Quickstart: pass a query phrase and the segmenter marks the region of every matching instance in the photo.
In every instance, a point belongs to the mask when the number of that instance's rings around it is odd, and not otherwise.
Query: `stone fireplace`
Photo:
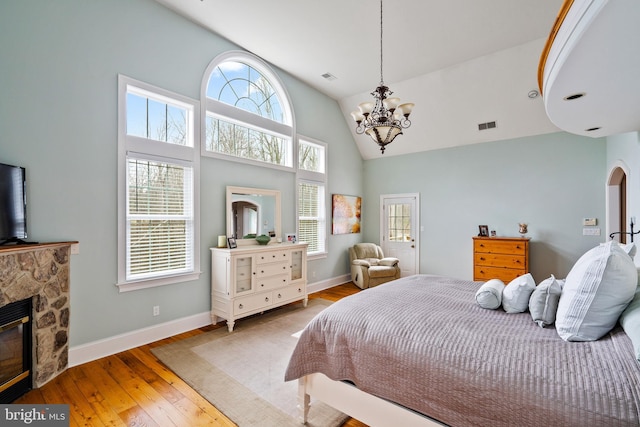
[[[68,368],[68,362],[70,301],[69,284],[70,271],[69,267],[70,247],[73,242],[24,245],[0,246],[0,308],[8,304],[31,298],[33,307],[32,319],[32,375],[34,388],[40,387]]]

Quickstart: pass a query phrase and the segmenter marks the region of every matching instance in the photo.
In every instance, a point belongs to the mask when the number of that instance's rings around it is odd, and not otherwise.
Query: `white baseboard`
[[[315,282],[307,285],[307,291],[309,294],[321,291],[336,286],[346,283],[351,281],[351,277],[350,274],[345,274],[345,275],[332,278],[318,282]]]
[[[211,324],[210,311],[148,327],[73,347],[69,348],[69,367],[75,366],[150,343]],[[308,293],[315,293],[351,281],[349,274],[309,284],[307,288]]]
[[[69,367],[75,366],[130,349],[211,324],[211,320],[210,311],[171,321],[92,342],[78,346],[70,347],[69,352]]]

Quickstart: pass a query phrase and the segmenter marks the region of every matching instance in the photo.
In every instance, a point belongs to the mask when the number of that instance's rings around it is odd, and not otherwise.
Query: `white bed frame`
[[[312,397],[372,427],[394,427],[400,425],[404,427],[442,427],[443,424],[411,410],[362,391],[348,383],[339,381],[333,381],[323,374],[319,373],[314,373],[298,379],[298,393],[300,416],[300,421],[306,425],[310,403]]]

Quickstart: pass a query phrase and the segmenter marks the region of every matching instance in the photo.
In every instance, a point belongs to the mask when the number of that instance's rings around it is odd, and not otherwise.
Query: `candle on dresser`
[[[218,247],[223,248],[221,247],[226,247],[227,243],[226,240],[226,236],[224,235],[219,235],[218,238]]]

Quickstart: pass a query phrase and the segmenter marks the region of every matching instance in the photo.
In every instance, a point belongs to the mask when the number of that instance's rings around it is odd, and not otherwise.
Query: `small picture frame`
[[[297,235],[292,233],[286,235],[287,239],[287,243],[296,243],[297,241]]]
[[[235,238],[231,237],[230,237],[228,238],[227,239],[228,243],[228,247],[231,249],[237,248],[237,243]]]
[[[479,232],[478,236],[483,237],[487,237],[489,236],[489,232],[488,225],[479,225]]]
[[[496,237],[496,230],[491,230],[491,237]]]

